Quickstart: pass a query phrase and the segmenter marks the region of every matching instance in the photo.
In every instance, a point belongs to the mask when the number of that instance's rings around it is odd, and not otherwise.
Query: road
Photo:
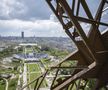
[[[8,80],[4,78],[3,79],[5,80],[6,84],[5,90],[8,90]]]
[[[20,71],[18,72],[20,72],[18,81],[17,88],[16,90],[19,90],[21,87],[21,83],[20,79],[22,78],[22,74],[21,65],[20,67]]]
[[[23,76],[23,86],[27,85],[27,70],[26,63],[24,63],[24,67]],[[22,89],[25,90],[27,90],[27,88]]]

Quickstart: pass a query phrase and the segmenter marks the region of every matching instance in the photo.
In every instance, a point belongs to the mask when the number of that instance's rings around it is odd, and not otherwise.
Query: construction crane
[[[77,50],[73,52],[65,58],[59,63],[55,66],[51,67],[50,69],[46,70],[46,72],[32,82],[27,85],[29,85],[34,82],[36,82],[35,85],[34,90],[39,90],[39,88],[46,76],[48,72],[55,68],[56,71],[55,76],[50,87],[50,90],[74,90],[74,87],[76,87],[76,89],[75,90],[85,90],[87,87],[87,85],[92,78],[95,86],[90,90],[99,90],[103,88],[107,90],[108,90],[107,83],[108,85],[108,22],[106,22],[102,21],[103,15],[104,12],[107,11],[108,7],[108,0],[100,0],[98,7],[97,5],[98,9],[95,11],[96,13],[94,17],[91,11],[88,4],[86,3],[90,0],[46,0],[46,1],[53,12],[58,19],[66,33],[74,42],[77,47]],[[74,72],[69,76],[64,78],[63,80],[59,78],[58,79],[59,70],[65,68],[74,68]],[[75,60],[77,61],[77,65],[73,67],[62,67],[62,63],[63,63],[68,60],[72,60],[71,61]],[[87,34],[85,31],[86,31],[85,28],[83,28],[82,24],[88,25],[89,26],[89,30]],[[102,26],[106,28],[107,29],[103,31],[105,32],[100,32],[101,30],[100,26]],[[86,15],[82,16],[81,15],[82,9]],[[38,82],[40,78],[42,79],[40,80],[42,81]],[[23,86],[22,90],[24,88]]]

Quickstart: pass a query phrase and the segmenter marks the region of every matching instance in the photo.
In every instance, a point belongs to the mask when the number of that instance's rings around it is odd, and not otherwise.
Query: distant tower
[[[24,38],[24,32],[21,32],[21,37]]]

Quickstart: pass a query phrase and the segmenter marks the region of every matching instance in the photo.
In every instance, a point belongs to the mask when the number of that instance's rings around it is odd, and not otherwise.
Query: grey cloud
[[[46,2],[44,1],[46,0],[24,0],[23,3],[29,7],[28,10],[29,8],[27,15],[28,17],[31,16],[31,18],[38,19],[49,19],[49,18],[51,14],[51,12]]]
[[[60,23],[50,20],[37,20],[33,22],[34,21],[29,21],[15,20],[0,20],[0,31],[1,35],[6,35],[4,36],[9,35],[14,35],[19,36],[21,31],[24,31],[26,36],[32,36],[34,35],[40,37],[44,36],[45,37],[49,36],[50,37],[55,37],[53,36],[57,37],[62,36],[66,36],[65,32],[63,30],[62,25],[61,27]]]
[[[6,19],[14,19],[29,20],[44,19],[49,19],[49,18],[51,14],[51,12],[49,8],[48,7],[47,2],[46,4],[45,0],[11,0],[11,2],[8,0],[2,0],[0,4],[0,9],[1,7],[0,14],[0,18],[1,20]]]

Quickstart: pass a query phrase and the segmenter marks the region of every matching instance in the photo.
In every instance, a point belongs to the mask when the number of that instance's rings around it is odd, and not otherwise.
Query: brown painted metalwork
[[[74,42],[78,49],[63,59],[61,62],[54,66],[50,67],[50,68],[48,71],[56,70],[56,73],[51,85],[50,89],[53,90],[73,90],[74,87],[76,87],[76,90],[81,90],[79,89],[85,90],[90,79],[94,79],[94,83],[95,85],[92,90],[98,90],[102,88],[103,87],[107,90],[108,90],[106,86],[108,83],[108,55],[108,30],[104,31],[104,33],[102,33],[98,30],[100,30],[99,26],[104,26],[108,28],[108,22],[102,22],[101,20],[103,12],[107,10],[105,9],[104,8],[105,4],[108,4],[108,1],[106,0],[101,0],[101,2],[100,2],[95,16],[93,16],[87,3],[88,0],[46,0],[46,1],[53,12],[56,16],[63,27],[63,28],[67,34],[72,40]],[[73,73],[71,73],[71,75],[67,77],[64,76],[64,79],[59,78],[59,73],[60,69],[66,69],[69,68],[74,69]],[[62,64],[69,60],[71,61],[76,60],[77,62],[77,66],[75,66],[63,67]],[[90,28],[88,34],[86,34],[84,29],[81,24],[83,24],[82,23],[91,25],[90,26]],[[83,9],[86,15],[87,16],[80,16],[81,9],[80,11],[81,5]],[[35,80],[34,79],[35,83],[38,79],[43,77],[42,81],[44,79],[48,72],[47,72]],[[35,90],[38,90],[40,86],[38,87],[37,89],[35,85]],[[70,2],[72,2],[71,6],[70,3]],[[40,84],[41,85],[42,82],[40,82]],[[31,84],[31,83],[27,85],[27,86]],[[57,82],[59,83],[54,83]]]

